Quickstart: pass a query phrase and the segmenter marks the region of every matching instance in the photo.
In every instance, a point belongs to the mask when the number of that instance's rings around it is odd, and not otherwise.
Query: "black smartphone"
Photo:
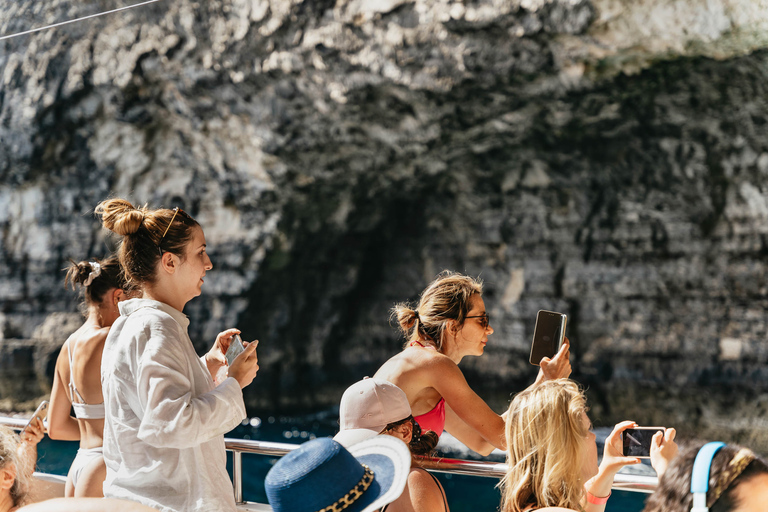
[[[225,355],[228,365],[232,366],[231,365],[236,357],[241,354],[244,350],[244,345],[239,335],[235,334],[233,336],[228,349]]]
[[[538,366],[544,357],[552,358],[556,355],[565,339],[565,333],[567,318],[566,314],[544,310],[540,310],[537,314],[533,340],[529,360],[531,364]]]
[[[643,458],[649,458],[651,445],[653,437],[656,433],[665,431],[665,427],[638,427],[631,429],[627,429],[622,433],[623,443],[623,455],[627,456]]]
[[[47,415],[49,403],[48,401],[42,401],[37,408],[32,417],[26,425],[23,430],[27,430],[35,418],[39,418],[44,421]]]

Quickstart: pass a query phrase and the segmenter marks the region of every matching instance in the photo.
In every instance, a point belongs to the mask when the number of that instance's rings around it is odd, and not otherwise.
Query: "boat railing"
[[[233,453],[233,486],[236,503],[243,503],[242,454],[253,454],[277,457],[283,456],[299,446],[294,444],[242,439],[225,438],[226,449]],[[425,468],[433,472],[494,478],[499,479],[506,475],[507,465],[501,462],[475,461],[459,459],[436,457],[422,457],[420,461]],[[657,487],[657,477],[618,473],[614,480],[613,489],[634,492],[651,493]],[[27,420],[4,417],[0,416],[0,423],[20,431],[26,425]]]
[[[507,464],[502,462],[475,461],[460,459],[437,457],[421,457],[420,462],[423,467],[433,472],[466,475],[499,479],[505,475],[507,470]],[[283,456],[300,445],[293,444],[225,438],[227,449],[233,453],[233,484],[235,491],[235,497],[238,502],[242,501],[241,458],[243,453],[257,454],[272,456]],[[614,477],[613,489],[635,492],[650,493],[657,487],[657,477],[651,476],[619,473]]]

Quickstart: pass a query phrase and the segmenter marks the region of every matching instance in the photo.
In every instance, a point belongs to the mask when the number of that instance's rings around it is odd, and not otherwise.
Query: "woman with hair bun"
[[[84,297],[82,304],[86,318],[86,322],[66,340],[58,356],[50,401],[48,433],[53,440],[80,440],[80,446],[68,474],[65,489],[66,497],[101,497],[106,471],[103,455],[104,405],[101,386],[101,359],[105,341],[110,328],[119,315],[118,303],[126,298],[126,284],[117,258],[112,256],[103,260],[72,262],[66,271],[65,286],[70,285],[74,289],[81,288]],[[75,418],[69,414],[74,408]]]
[[[249,343],[228,369],[228,377],[217,385],[213,379],[227,364],[225,353],[238,329],[229,329],[218,334],[211,350],[199,358],[187,332],[189,321],[182,311],[186,303],[200,294],[206,272],[212,268],[202,227],[180,208],[162,209],[137,208],[124,199],[110,199],[99,204],[96,209],[104,227],[123,237],[118,254],[129,284],[138,288],[142,296],[120,303],[120,315],[107,337],[102,364],[102,385],[107,406],[104,436],[104,454],[107,470],[104,492],[106,497],[131,500],[164,511],[236,511],[233,493],[226,467],[224,435],[247,417],[241,389],[251,383],[258,369],[255,342]]]
[[[393,312],[407,341],[405,349],[383,364],[373,377],[392,382],[406,393],[415,418],[424,431],[434,431],[439,437],[445,429],[474,451],[486,455],[496,448],[505,449],[504,430],[504,419],[493,411],[469,386],[458,365],[465,356],[481,356],[489,337],[493,332],[482,296],[482,283],[478,280],[456,273],[444,271],[422,293],[418,304],[414,309],[405,304],[396,305]],[[541,362],[541,370],[536,382],[570,376],[569,345],[566,341],[558,354],[551,361],[545,357]]]

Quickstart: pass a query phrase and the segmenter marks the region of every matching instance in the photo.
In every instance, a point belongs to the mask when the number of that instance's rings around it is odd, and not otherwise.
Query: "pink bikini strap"
[[[432,345],[425,345],[421,343],[421,342],[417,340],[412,340],[414,341],[409,342],[408,346],[417,346],[417,345],[423,348],[434,350],[438,350]]]

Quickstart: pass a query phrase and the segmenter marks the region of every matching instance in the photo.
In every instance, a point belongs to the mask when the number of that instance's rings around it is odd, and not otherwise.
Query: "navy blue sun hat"
[[[274,512],[330,512],[342,509],[346,512],[371,512],[395,500],[402,494],[410,470],[411,456],[406,444],[391,436],[382,435],[357,444],[348,450],[330,438],[322,438],[306,442],[279,460],[268,473],[265,480],[265,487],[268,500]]]

